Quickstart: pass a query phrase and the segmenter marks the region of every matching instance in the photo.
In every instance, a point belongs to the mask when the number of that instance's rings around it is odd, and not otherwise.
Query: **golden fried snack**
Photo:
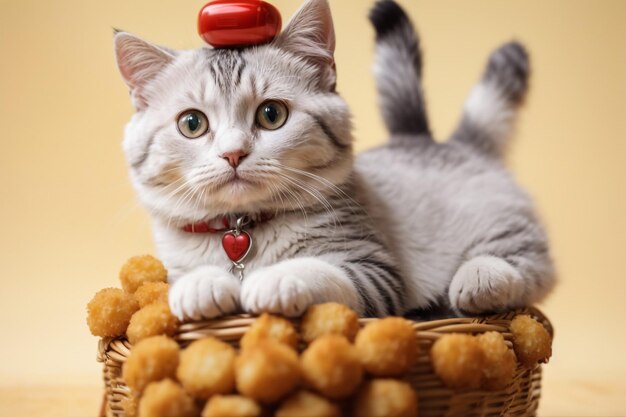
[[[240,393],[265,404],[274,403],[293,390],[300,380],[301,372],[297,354],[292,348],[273,340],[264,340],[242,351],[236,361],[236,386]]]
[[[372,322],[359,332],[356,338],[355,344],[362,362],[367,372],[376,376],[398,376],[409,371],[417,359],[418,351],[417,335],[410,321],[400,317],[389,317]]]
[[[238,395],[215,395],[209,399],[202,413],[202,417],[260,417],[262,412],[261,408],[254,400]]]
[[[341,413],[338,407],[326,399],[316,394],[304,390],[300,390],[284,400],[275,413],[274,417],[341,417]]]
[[[155,302],[168,302],[168,297],[169,285],[164,282],[145,282],[135,291],[134,296],[138,303],[141,308],[146,306]]]
[[[335,399],[345,398],[353,393],[361,382],[363,375],[363,368],[357,350],[344,336],[329,334],[320,337],[312,342],[301,356],[301,364],[304,378],[309,385],[328,398]]]
[[[342,335],[351,341],[353,341],[359,329],[358,317],[357,313],[345,305],[342,304],[329,302],[310,306],[303,317],[301,323],[301,334],[304,341],[309,343],[320,336],[327,334],[337,334]]]
[[[534,319],[527,315],[518,315],[512,321],[510,325],[510,329],[513,335],[513,346],[517,357],[520,363],[527,367],[532,367],[541,362],[547,362],[552,353],[551,344],[552,346],[552,339],[550,335],[543,325]]]
[[[123,378],[128,386],[136,392],[141,393],[149,383],[174,376],[179,362],[179,345],[173,340],[164,336],[155,336],[142,340],[133,347],[127,360],[123,367]]]
[[[121,404],[122,408],[124,411],[124,417],[138,417],[138,406],[139,400],[132,392],[129,396],[122,399]]]
[[[261,340],[272,339],[296,349],[298,341],[298,335],[292,323],[286,319],[265,313],[263,313],[251,326],[244,334],[240,342],[241,349],[245,349],[256,344]]]
[[[123,289],[129,293],[133,293],[145,282],[167,282],[167,271],[161,261],[150,255],[130,257],[120,270],[119,276]]]
[[[156,302],[141,309],[132,315],[126,332],[128,340],[133,344],[147,337],[158,335],[165,335],[172,336],[176,331],[178,324],[178,320],[173,316],[167,303],[161,302]]]
[[[133,314],[139,309],[139,305],[132,295],[125,293],[123,290],[115,288],[105,288],[96,293],[92,300],[87,304],[87,322],[91,332],[94,336],[105,337],[116,337],[121,336],[125,333]]]
[[[139,417],[196,417],[199,413],[193,400],[180,386],[170,379],[166,379],[161,381],[150,383],[145,390],[139,404]]]
[[[433,344],[431,351],[431,358],[433,367],[435,372],[448,387],[461,389],[466,388],[479,388],[481,381],[483,368],[485,360],[485,355],[478,341],[474,336],[465,334],[449,334],[441,337]]]
[[[490,331],[476,337],[485,357],[483,372],[482,387],[491,390],[496,390],[505,388],[513,379],[517,365],[515,354],[505,343],[504,338],[500,332]]]
[[[366,383],[359,391],[356,398],[354,406],[354,417],[417,417],[418,413],[416,393],[408,383],[402,381],[391,379],[375,379]]]
[[[180,364],[176,373],[178,379],[188,393],[197,398],[206,399],[215,394],[226,394],[232,392],[235,386],[235,373],[234,369],[236,354],[235,350],[231,345],[211,337],[195,341],[188,346],[181,354]]]

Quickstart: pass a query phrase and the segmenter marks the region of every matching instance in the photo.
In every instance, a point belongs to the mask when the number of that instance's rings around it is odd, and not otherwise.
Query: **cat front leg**
[[[544,298],[555,285],[555,274],[544,231],[527,218],[509,216],[509,224],[503,222],[499,229],[495,229],[481,239],[480,243],[468,250],[466,260],[457,270],[450,283],[448,294],[451,307],[460,315],[502,311],[534,304]]]
[[[359,293],[349,276],[340,268],[318,258],[309,257],[286,260],[273,265],[250,272],[245,276],[241,290],[241,305],[246,312],[257,314],[264,312],[276,313],[292,317],[299,316],[304,313],[310,305],[325,302],[336,302],[345,304],[361,314],[362,308]]]
[[[180,320],[196,320],[207,319],[225,315],[238,311],[240,306],[240,283],[238,279],[226,270],[215,266],[200,266],[181,276],[172,283],[169,294],[169,303],[171,311]]]

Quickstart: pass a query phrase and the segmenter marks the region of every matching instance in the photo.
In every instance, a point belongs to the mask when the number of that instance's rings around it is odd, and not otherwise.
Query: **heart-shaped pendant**
[[[251,236],[245,231],[242,230],[237,233],[236,231],[229,231],[224,234],[222,238],[222,245],[229,259],[234,263],[239,263],[244,259],[251,249]]]

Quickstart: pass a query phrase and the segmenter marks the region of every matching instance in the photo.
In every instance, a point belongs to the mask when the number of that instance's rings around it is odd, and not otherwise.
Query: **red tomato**
[[[255,45],[270,42],[281,30],[281,17],[279,11],[271,4],[258,0],[217,0],[208,3],[201,9],[198,18],[198,32],[205,41],[216,48]]]

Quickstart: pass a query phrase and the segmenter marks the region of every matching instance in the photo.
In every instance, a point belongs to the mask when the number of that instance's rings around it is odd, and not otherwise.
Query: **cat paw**
[[[243,309],[248,313],[259,314],[263,312],[277,313],[287,316],[293,317],[302,315],[310,305],[314,303],[314,288],[302,278],[302,269],[298,270],[279,265],[259,269],[244,280],[241,293],[241,301]]]
[[[478,256],[467,261],[458,269],[451,282],[448,295],[452,308],[461,315],[498,311],[523,306],[524,284],[523,279],[518,271],[503,259],[491,256]]]
[[[340,268],[321,259],[312,257],[306,257],[287,260],[271,266],[258,269],[245,276],[241,291],[241,303],[244,310],[249,313],[258,314],[264,312],[278,313],[287,316],[293,317],[302,315],[310,305],[318,303],[333,302],[344,304],[361,313],[360,296],[352,281]]]
[[[171,286],[169,294],[169,304],[172,312],[180,321],[191,320],[197,320],[213,318],[235,312],[239,309],[240,284],[238,279],[228,272],[220,268],[212,266],[202,266],[181,277]]]

